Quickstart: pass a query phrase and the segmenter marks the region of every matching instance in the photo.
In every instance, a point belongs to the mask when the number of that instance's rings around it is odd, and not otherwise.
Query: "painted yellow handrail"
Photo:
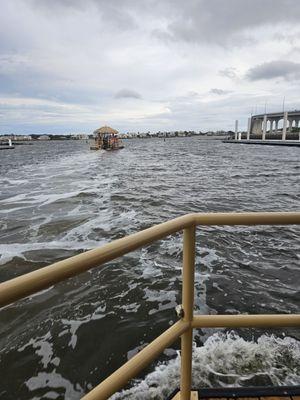
[[[94,267],[98,267],[105,263],[155,241],[188,227],[202,225],[273,225],[300,224],[300,212],[287,212],[279,213],[275,212],[273,213],[209,213],[189,214],[155,226],[150,228],[114,241],[105,245],[100,248],[94,249],[29,273],[0,284],[0,307],[2,307],[53,285],[70,277],[75,276]]]
[[[106,399],[126,385],[129,380],[135,377],[147,366],[155,359],[170,345],[184,333],[191,325],[180,320],[149,344],[142,350],[128,361],[85,396],[82,400],[92,400]]]
[[[194,316],[193,312],[194,300],[195,229],[199,225],[277,225],[300,224],[300,212],[266,213],[201,213],[189,214],[112,242],[101,247],[50,265],[0,284],[0,308],[18,300],[68,278],[79,274],[92,268],[100,266],[107,262],[176,232],[183,230],[183,286],[182,291],[183,315],[181,320],[176,323],[86,395],[83,400],[104,400],[120,389],[163,351],[168,346],[181,336],[181,367],[180,400],[190,400],[191,388],[192,332],[194,328],[213,327],[253,327],[300,326],[300,315],[296,314],[278,315],[204,315]]]
[[[29,273],[0,284],[0,307],[6,305],[51,286],[70,277],[75,276],[92,268],[101,266],[105,263],[155,241],[171,234],[177,232],[194,223],[195,216],[191,214],[161,224],[123,238],[116,240],[101,247],[91,250]]]
[[[192,328],[202,328],[204,327],[209,328],[209,327],[221,328],[228,327],[226,328],[259,327],[291,327],[300,326],[300,314],[274,314],[276,315],[268,314],[257,314],[255,315],[241,314],[239,315],[198,315],[194,316],[192,323]]]

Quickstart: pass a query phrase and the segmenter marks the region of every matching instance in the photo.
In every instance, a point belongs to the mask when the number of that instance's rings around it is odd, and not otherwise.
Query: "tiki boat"
[[[101,149],[109,151],[114,150],[118,150],[124,148],[124,147],[121,140],[119,139],[118,135],[118,131],[107,126],[103,126],[93,132],[94,136],[94,144],[89,148],[92,150],[101,150]]]

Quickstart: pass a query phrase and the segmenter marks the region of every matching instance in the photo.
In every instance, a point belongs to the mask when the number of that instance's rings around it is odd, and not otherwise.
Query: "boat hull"
[[[113,151],[120,150],[124,148],[124,146],[121,146],[117,148],[106,148],[104,149],[100,147],[96,146],[90,146],[90,150],[100,150],[109,151]]]

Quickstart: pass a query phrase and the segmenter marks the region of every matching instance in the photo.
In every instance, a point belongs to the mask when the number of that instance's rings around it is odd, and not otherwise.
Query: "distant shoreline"
[[[123,140],[129,140],[138,139],[136,140],[145,139],[149,140],[158,139],[162,139],[191,138],[195,137],[200,140],[221,140],[228,139],[230,135],[194,135],[162,136],[153,135],[149,136],[141,136],[125,137],[121,134],[118,136]],[[72,138],[59,136],[55,138],[54,134],[51,138],[43,139],[34,138],[25,140],[20,138],[19,140],[17,137],[11,140],[14,145],[30,145],[34,143],[46,142],[59,141],[89,141],[94,139],[93,137],[81,138]],[[0,145],[6,143],[9,139],[4,136],[0,137]]]
[[[144,137],[146,136],[136,137],[122,137],[121,136],[122,140],[143,139],[151,140],[156,139],[179,139],[177,138],[183,139],[192,138],[196,138],[200,140],[221,140],[228,139],[230,135],[192,135],[188,136],[152,136]]]

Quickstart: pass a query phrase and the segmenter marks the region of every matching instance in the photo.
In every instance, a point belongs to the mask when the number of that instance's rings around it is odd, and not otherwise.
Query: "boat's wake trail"
[[[290,337],[280,338],[273,335],[263,335],[256,341],[246,341],[234,332],[224,333],[219,332],[209,337],[203,346],[193,348],[193,388],[232,386],[279,385],[291,385],[300,384],[300,342]],[[164,399],[177,387],[180,380],[180,355],[168,362],[157,365],[154,371],[148,374],[143,381],[136,381],[134,386],[113,396],[112,400],[129,399],[133,400],[144,399],[155,399],[160,400]]]

